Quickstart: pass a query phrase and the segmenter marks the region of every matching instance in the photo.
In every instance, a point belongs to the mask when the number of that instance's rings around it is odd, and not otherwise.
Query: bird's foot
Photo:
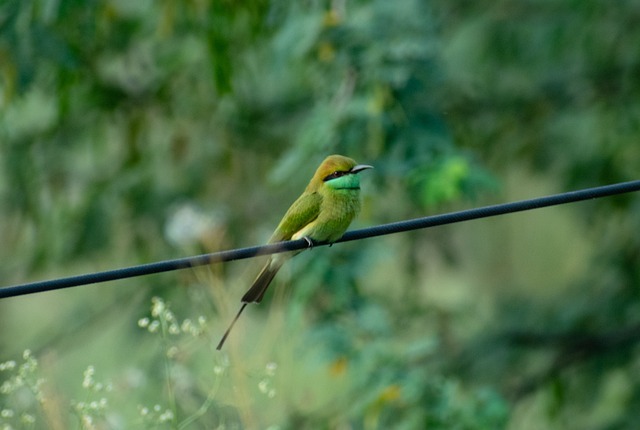
[[[303,236],[303,239],[307,242],[308,246],[308,248],[313,248],[314,244],[311,238],[307,237],[308,236]]]

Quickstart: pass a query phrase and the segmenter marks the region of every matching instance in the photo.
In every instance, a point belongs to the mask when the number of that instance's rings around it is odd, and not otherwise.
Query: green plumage
[[[323,198],[320,193],[316,192],[308,193],[305,192],[294,202],[285,214],[283,218],[267,243],[274,243],[286,240],[290,240],[295,234],[317,218],[320,212],[322,205]]]
[[[344,233],[360,209],[359,191],[360,187],[358,172],[372,167],[358,164],[353,160],[339,155],[333,155],[326,158],[318,168],[303,194],[291,205],[271,237],[269,243],[306,238],[318,242],[332,242],[338,240]],[[230,330],[248,303],[261,301],[269,285],[282,265],[299,251],[271,255],[263,268],[250,288],[242,298],[243,305],[220,342],[217,349],[221,348]]]
[[[326,187],[323,190],[302,195],[289,209],[270,239],[269,243],[300,239],[305,237],[317,242],[333,242],[341,237],[359,211],[360,206],[358,189],[352,189],[338,190]],[[252,286],[242,298],[242,302],[248,303],[261,301],[267,288],[277,272],[285,262],[300,251],[281,254],[276,254],[271,257],[254,282]]]

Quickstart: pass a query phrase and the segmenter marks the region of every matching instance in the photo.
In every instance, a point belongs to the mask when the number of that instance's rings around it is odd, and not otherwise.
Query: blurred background
[[[2,0],[0,10],[0,286],[109,269],[264,243],[325,155],[339,152],[376,168],[362,174],[363,209],[353,228],[640,178],[640,3],[634,0],[528,1],[504,0],[301,1],[151,0]],[[301,254],[280,273],[262,305],[248,307],[221,353],[214,349],[262,261],[250,260],[2,300],[0,304],[0,428],[5,429],[388,429],[632,429],[640,427],[640,198],[633,194],[320,248]]]

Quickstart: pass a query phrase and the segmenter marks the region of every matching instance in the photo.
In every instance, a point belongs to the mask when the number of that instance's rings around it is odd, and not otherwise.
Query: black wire
[[[632,181],[562,193],[543,197],[465,210],[444,214],[386,224],[364,229],[347,232],[336,243],[414,230],[438,226],[506,214],[593,199],[633,192],[640,190],[640,180]]]
[[[303,249],[310,246],[304,238],[298,240],[218,252],[191,257],[164,261],[118,269],[63,278],[29,283],[0,288],[0,299],[23,295],[109,281],[171,271],[229,261],[252,258],[258,256]],[[334,243],[351,241],[390,234],[438,226],[511,213],[632,192],[640,190],[640,180],[631,181],[526,200],[489,206],[392,223],[346,232],[344,236]],[[318,243],[313,246],[323,246],[329,243]]]

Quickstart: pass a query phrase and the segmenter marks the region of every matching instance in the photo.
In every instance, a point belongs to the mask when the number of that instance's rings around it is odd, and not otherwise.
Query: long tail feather
[[[242,298],[242,306],[224,334],[216,348],[218,350],[220,350],[225,342],[231,330],[247,305],[249,303],[254,302],[258,303],[261,302],[268,287],[285,260],[286,259],[275,259],[271,258],[267,263],[259,274],[250,288]]]
[[[217,350],[221,350],[221,349],[227,338],[231,330],[243,311],[247,305],[249,303],[243,303],[240,309],[231,323],[225,332],[219,343],[216,348]]]

